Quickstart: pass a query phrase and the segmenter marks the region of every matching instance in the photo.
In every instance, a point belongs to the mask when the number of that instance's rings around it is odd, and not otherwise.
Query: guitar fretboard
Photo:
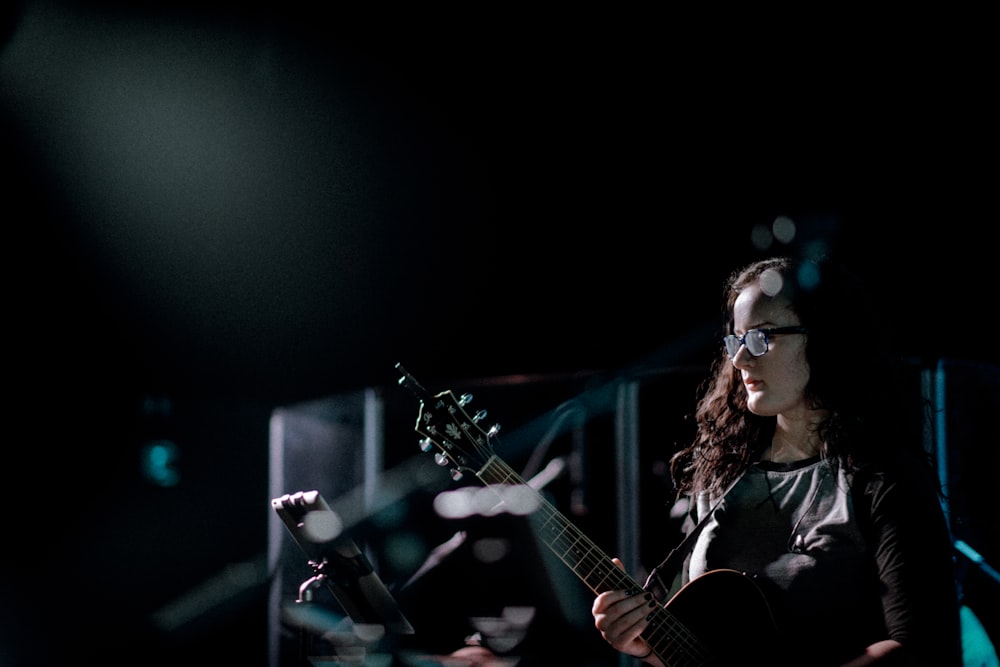
[[[539,537],[557,557],[571,569],[591,591],[597,594],[611,590],[641,591],[642,587],[592,541],[543,497],[532,489],[536,496],[538,505],[536,530]],[[710,664],[711,654],[684,625],[665,607],[656,605],[651,612],[653,616],[642,635],[665,664],[671,667],[696,667]],[[493,456],[476,475],[487,485],[516,485],[532,488],[499,457]]]

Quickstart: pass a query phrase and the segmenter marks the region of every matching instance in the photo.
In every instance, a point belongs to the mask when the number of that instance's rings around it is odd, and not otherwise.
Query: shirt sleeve
[[[870,475],[864,485],[861,500],[867,510],[868,523],[866,531],[877,567],[887,636],[902,643],[908,656],[926,660],[928,665],[961,665],[961,639],[958,596],[952,541],[933,477],[913,462]]]

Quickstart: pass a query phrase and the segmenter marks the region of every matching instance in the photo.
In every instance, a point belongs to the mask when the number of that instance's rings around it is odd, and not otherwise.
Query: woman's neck
[[[782,463],[804,460],[818,456],[822,450],[822,443],[817,428],[822,417],[818,416],[808,420],[794,421],[783,420],[779,417],[772,440],[762,457],[765,460]]]

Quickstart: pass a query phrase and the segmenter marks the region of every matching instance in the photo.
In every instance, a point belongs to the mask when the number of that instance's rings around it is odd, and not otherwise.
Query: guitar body
[[[766,664],[778,643],[778,630],[763,592],[749,576],[734,570],[721,569],[708,572],[694,579],[678,590],[664,607],[693,636],[697,643],[705,647],[707,654],[704,660],[696,657],[685,647],[675,655],[672,642],[656,642],[657,627],[649,627],[645,633],[654,645],[665,644],[659,653],[668,665],[718,667],[746,664]]]

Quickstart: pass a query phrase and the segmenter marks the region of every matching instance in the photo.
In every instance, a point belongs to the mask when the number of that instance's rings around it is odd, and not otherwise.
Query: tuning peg
[[[439,452],[435,454],[434,459],[437,464],[442,467],[448,465],[449,461],[447,456],[443,452]]]
[[[492,425],[488,431],[487,435],[490,437],[496,436],[499,431],[500,431],[501,427],[499,423]]]
[[[477,423],[486,417],[487,411],[484,409],[478,411],[473,417],[473,421]]]
[[[424,452],[428,452],[432,449],[433,445],[433,441],[428,437],[424,437],[419,443],[420,449]]]
[[[458,469],[456,468],[451,470],[451,477],[454,481],[458,481],[463,477],[463,473]]]
[[[466,393],[461,395],[458,401],[460,406],[464,407],[472,401],[473,395],[469,393]]]

